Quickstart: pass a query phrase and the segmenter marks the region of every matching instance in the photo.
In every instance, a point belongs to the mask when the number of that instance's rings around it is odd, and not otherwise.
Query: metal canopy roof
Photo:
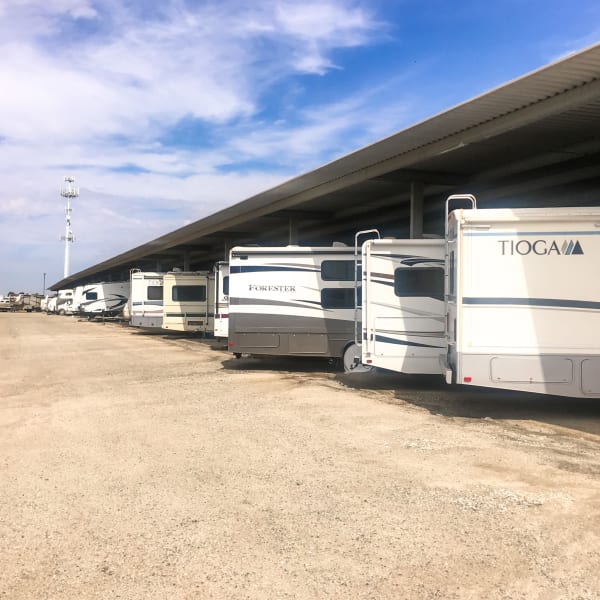
[[[443,201],[448,194],[462,191],[476,194],[481,206],[599,205],[600,183],[600,43],[582,51],[526,75],[377,142],[284,183],[57,282],[48,289],[56,290],[99,279],[128,277],[128,269],[136,267],[152,270],[161,265],[164,270],[184,264],[193,268],[206,268],[216,260],[223,259],[229,246],[246,243],[285,244],[293,237],[306,244],[329,244],[333,239],[353,243],[354,230],[377,226],[386,235],[408,235],[411,184],[422,192],[425,231],[433,234],[442,232]]]

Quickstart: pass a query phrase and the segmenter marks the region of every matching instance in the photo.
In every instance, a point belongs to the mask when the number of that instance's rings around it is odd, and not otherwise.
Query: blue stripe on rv
[[[466,297],[462,299],[462,304],[473,305],[502,305],[525,306],[550,307],[559,308],[574,308],[600,310],[600,302],[559,299],[545,298],[505,298],[501,297],[497,298],[475,297]]]
[[[230,274],[265,272],[318,272],[321,270],[317,268],[308,268],[286,267],[262,266],[230,266]]]
[[[382,342],[392,344],[408,346],[415,347],[438,348],[443,349],[445,346],[440,346],[420,343],[412,342],[404,340],[400,340],[384,336],[376,335],[374,340],[377,342]]]

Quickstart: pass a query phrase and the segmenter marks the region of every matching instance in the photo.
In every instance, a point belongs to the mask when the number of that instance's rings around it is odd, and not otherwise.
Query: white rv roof
[[[600,229],[600,207],[551,207],[549,208],[491,209],[456,209],[453,213],[455,218],[465,224],[484,224],[492,222],[537,222],[541,221],[550,222],[562,222],[571,220],[597,222]]]
[[[354,248],[347,246],[299,246],[290,245],[286,246],[237,246],[231,249],[232,256],[240,254],[321,254],[354,254]]]

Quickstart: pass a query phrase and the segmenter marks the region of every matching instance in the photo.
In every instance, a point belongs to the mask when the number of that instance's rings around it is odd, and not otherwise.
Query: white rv
[[[246,353],[257,355],[291,355],[341,358],[355,354],[355,282],[356,278],[354,249],[346,246],[316,247],[287,246],[283,247],[235,247],[230,251],[229,308],[229,349],[237,356]]]
[[[0,295],[0,311],[7,312],[12,310],[12,304],[10,298],[11,297]]]
[[[67,288],[59,290],[56,297],[56,301],[53,312],[54,312],[60,315],[71,315],[76,312],[76,308],[74,300],[75,293],[74,289]]]
[[[444,267],[445,243],[443,239],[376,239],[365,242],[362,247],[362,359],[363,364],[406,373],[441,374],[440,357],[446,354],[445,308],[444,297]]]
[[[148,328],[162,328],[163,324],[163,283],[164,273],[154,272],[146,272],[135,270],[131,272],[131,282],[129,306],[129,312],[130,324],[135,327]]]
[[[227,338],[229,327],[229,264],[226,262],[217,262],[214,267],[214,337],[219,338]]]
[[[55,296],[49,297],[48,297],[46,305],[45,310],[47,314],[56,313],[56,306],[58,297],[56,294]]]
[[[523,209],[457,209],[448,214],[446,273],[447,331],[448,354],[445,364],[446,381],[462,384],[536,392],[575,397],[600,397],[600,208],[527,208]]]
[[[130,290],[130,284],[127,280],[120,282],[100,282],[76,287],[76,296],[74,301],[74,305],[81,315],[91,318],[98,316],[106,316],[111,317],[120,315],[128,301]]]
[[[173,271],[165,274],[163,280],[163,329],[179,331],[206,333],[212,334],[214,318],[214,275],[206,271],[191,272]]]

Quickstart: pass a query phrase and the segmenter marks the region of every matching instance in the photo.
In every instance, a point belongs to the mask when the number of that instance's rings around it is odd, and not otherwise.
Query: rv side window
[[[411,267],[413,268],[399,268],[395,270],[394,279],[394,289],[396,296],[403,297],[429,297],[441,300],[444,298],[444,274],[443,269],[435,267],[427,268]]]
[[[88,300],[96,300],[98,299],[98,295],[97,292],[86,292],[85,295],[85,299]]]
[[[355,305],[354,300],[354,288],[325,288],[321,290],[321,304],[323,308],[331,309],[336,308],[354,308]],[[358,304],[361,305],[361,288],[358,288]]]
[[[222,293],[225,297],[229,295],[229,276],[225,276],[222,281]]]
[[[326,260],[321,263],[321,278],[325,281],[355,281],[354,272],[354,260]],[[358,275],[357,280],[361,281],[361,275],[360,264],[358,270]]]
[[[206,301],[206,285],[177,285],[172,287],[172,300],[175,301],[183,302]]]
[[[162,300],[163,296],[163,286],[147,286],[147,300]]]

